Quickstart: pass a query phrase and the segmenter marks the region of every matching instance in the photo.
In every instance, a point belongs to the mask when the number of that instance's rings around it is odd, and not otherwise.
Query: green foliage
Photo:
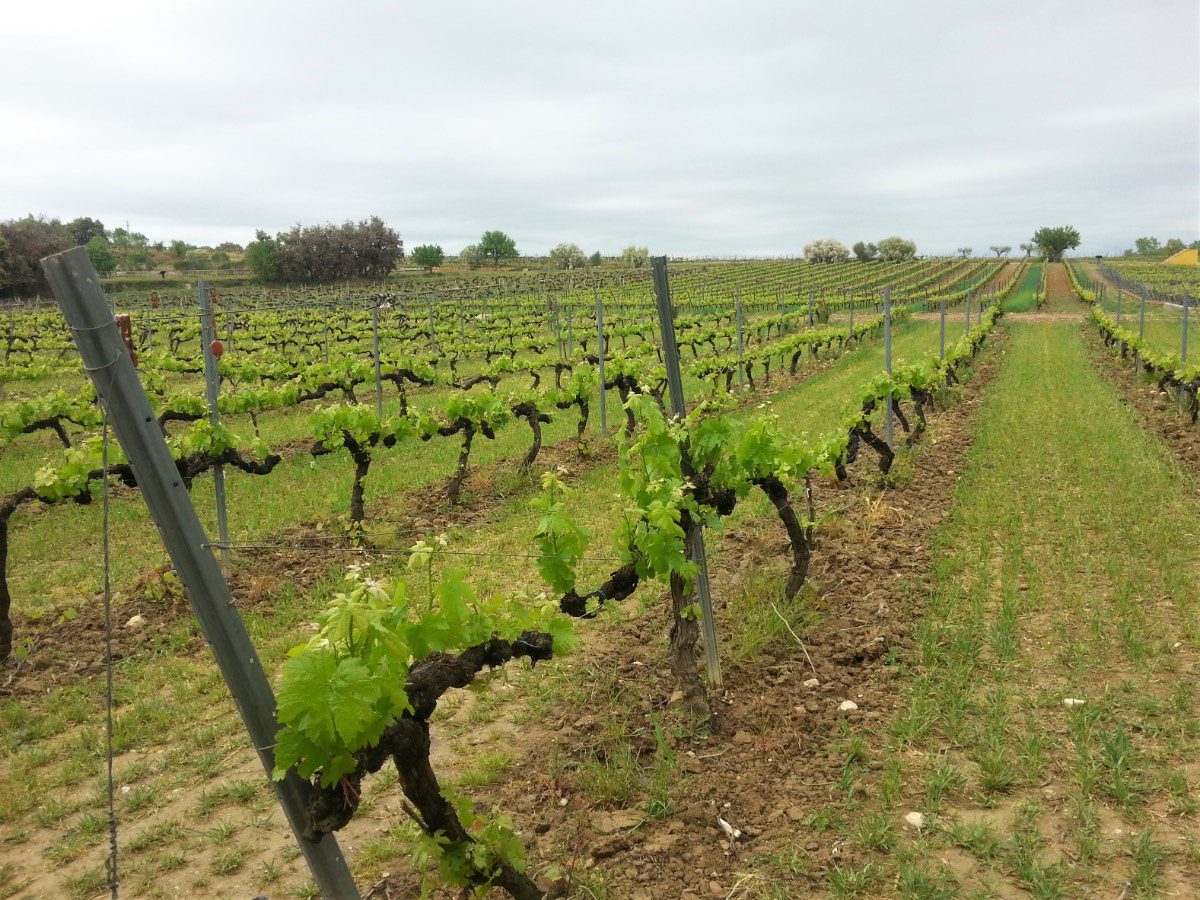
[[[514,240],[500,230],[485,231],[479,243],[478,248],[483,257],[492,259],[494,265],[503,259],[516,259],[518,255]]]
[[[445,256],[442,246],[434,244],[427,244],[414,247],[411,252],[411,259],[417,265],[429,271],[443,264]]]
[[[866,243],[859,241],[853,245],[852,250],[856,257],[861,262],[866,262],[875,259],[879,253],[877,245],[873,243]]]
[[[275,243],[263,232],[259,232],[257,240],[247,245],[244,258],[245,262],[257,281],[264,283],[274,283],[281,280],[281,270]]]
[[[24,398],[0,404],[0,438],[11,440],[39,422],[58,420],[68,421],[84,427],[93,427],[100,423],[100,413],[94,402],[96,393],[89,383],[74,396],[61,389],[45,396]]]
[[[372,579],[356,568],[350,569],[345,584],[318,619],[319,629],[310,641],[294,650],[284,668],[279,690],[279,722],[275,777],[280,779],[292,765],[306,779],[318,774],[323,785],[330,786],[355,769],[354,751],[373,745],[395,719],[411,708],[404,688],[410,666],[434,653],[459,651],[494,638],[512,640],[528,629],[552,634],[555,654],[568,651],[575,641],[570,620],[559,612],[553,601],[534,606],[500,598],[480,599],[457,568],[445,571],[436,589],[436,604],[423,609],[413,608],[405,582]]]
[[[116,266],[116,258],[107,240],[99,235],[90,239],[86,245],[86,250],[93,267],[100,276],[105,277],[111,274]]]
[[[454,807],[460,822],[473,839],[469,842],[454,842],[441,833],[434,835],[421,832],[414,841],[412,851],[413,864],[421,871],[436,867],[440,881],[449,886],[466,889],[473,886],[480,876],[490,879],[499,873],[501,864],[505,863],[518,872],[525,871],[525,855],[523,845],[510,818],[500,814],[486,817],[476,811],[469,800],[457,796],[448,790],[442,790],[442,797]],[[428,897],[433,886],[427,878],[422,883],[422,897]],[[473,890],[477,897],[487,892],[489,885],[484,883]]]
[[[1066,250],[1078,247],[1081,242],[1081,238],[1077,229],[1072,226],[1060,226],[1056,227],[1043,227],[1038,229],[1032,237],[1032,243],[1051,261],[1061,261],[1063,255]]]
[[[537,564],[539,572],[556,593],[562,594],[574,589],[576,582],[575,569],[586,551],[591,537],[590,532],[573,521],[567,512],[567,489],[555,474],[547,472],[542,477],[542,494],[532,501],[533,507],[543,513],[534,535],[540,554]]]

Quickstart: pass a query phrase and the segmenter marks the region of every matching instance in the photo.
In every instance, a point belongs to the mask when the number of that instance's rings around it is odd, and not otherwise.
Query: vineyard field
[[[1139,336],[1133,299],[1094,262],[956,258],[897,263],[673,262],[664,265],[688,415],[675,419],[651,273],[641,270],[408,278],[344,289],[216,287],[216,295],[129,285],[108,297],[181,478],[279,700],[276,764],[311,781],[306,827],[337,836],[359,889],[373,897],[462,897],[464,888],[519,897],[686,898],[1172,895],[1200,880],[1195,676],[1200,670],[1199,474],[1170,437],[1195,432],[1200,370],[1178,356],[1182,317],[1155,299]],[[112,609],[113,750],[123,895],[319,897],[121,448],[105,434],[100,404],[60,312],[43,301],[7,311],[0,406],[0,595],[10,607],[13,645],[0,677],[0,898],[106,894],[104,557],[107,538]],[[691,528],[703,534],[722,683],[706,668]],[[219,540],[216,468],[223,478],[229,543]],[[215,425],[205,392],[206,357],[219,385]],[[1152,283],[1157,273],[1114,261],[1113,269]],[[214,315],[202,324],[199,296],[211,297]]]

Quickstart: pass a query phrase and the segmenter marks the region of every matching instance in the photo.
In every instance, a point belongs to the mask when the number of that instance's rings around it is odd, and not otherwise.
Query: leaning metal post
[[[42,267],[131,468],[200,624],[268,777],[273,773],[277,725],[274,693],[215,557],[149,402],[121,338],[98,277],[83,246],[42,259]],[[306,803],[313,787],[292,769],[282,781],[271,781],[318,888],[326,898],[356,898],[360,895],[334,835],[326,835],[316,842],[303,837],[307,822]]]

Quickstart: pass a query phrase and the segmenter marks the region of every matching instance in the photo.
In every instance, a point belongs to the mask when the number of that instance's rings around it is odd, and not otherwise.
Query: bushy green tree
[[[494,265],[498,265],[501,259],[514,259],[518,257],[518,253],[514,240],[503,232],[498,230],[484,231],[478,246],[483,256],[492,260]]]
[[[589,258],[589,264],[593,267],[601,265],[603,259],[600,251],[595,251]]]
[[[435,244],[419,245],[411,250],[411,258],[414,263],[428,271],[443,264],[445,256],[442,246]]]
[[[807,261],[811,263],[828,263],[845,261],[849,259],[850,254],[845,245],[835,239],[818,239],[805,246],[804,255]]]
[[[556,268],[565,269],[571,269],[582,268],[587,260],[579,245],[571,243],[561,243],[551,250],[549,254],[550,261]]]
[[[86,250],[93,267],[100,276],[104,277],[110,275],[116,267],[116,257],[107,240],[103,237],[98,235],[91,238],[86,244]]]
[[[67,227],[71,234],[76,246],[87,246],[93,238],[100,237],[107,240],[108,236],[104,224],[98,220],[88,217],[79,217],[68,223]]]
[[[873,243],[866,243],[859,241],[854,244],[852,249],[854,254],[859,261],[864,262],[874,260],[878,255],[878,247]]]
[[[1043,227],[1038,229],[1033,236],[1032,242],[1048,260],[1054,262],[1061,261],[1063,255],[1066,250],[1078,247],[1081,242],[1080,233],[1072,226],[1060,226],[1056,227]]]
[[[892,236],[880,240],[877,245],[880,257],[884,262],[900,262],[914,259],[916,255],[916,246],[914,242],[897,236]]]
[[[258,281],[265,283],[274,283],[281,280],[281,271],[275,244],[266,232],[258,231],[256,235],[256,240],[248,244],[245,249],[245,263]]]
[[[42,258],[75,246],[74,239],[69,229],[60,220],[30,215],[23,218],[0,222],[0,237],[6,241],[8,246],[7,280],[4,289],[5,293],[17,296],[28,296],[37,293],[48,293],[48,286],[44,280],[39,263]]]

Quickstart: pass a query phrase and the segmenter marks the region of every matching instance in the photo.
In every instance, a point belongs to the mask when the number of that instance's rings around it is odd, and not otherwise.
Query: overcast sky
[[[407,246],[436,241],[453,253],[488,228],[502,228],[529,254],[568,240],[610,254],[633,242],[671,255],[795,255],[814,237],[873,240],[895,233],[915,239],[922,254],[1023,242],[1039,225],[1073,223],[1085,237],[1081,252],[1118,251],[1139,236],[1200,238],[1200,5],[1195,0],[1020,2],[595,2],[307,2],[9,1],[0,20],[0,219],[32,212],[65,218],[89,214],[160,239],[246,243],[255,230],[379,215],[400,232]]]

